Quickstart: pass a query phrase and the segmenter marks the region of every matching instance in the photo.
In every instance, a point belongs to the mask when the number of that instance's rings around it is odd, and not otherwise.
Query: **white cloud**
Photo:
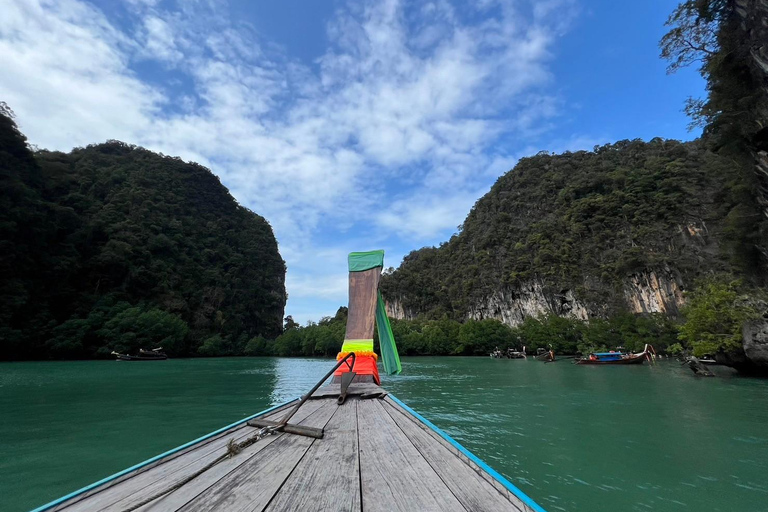
[[[385,229],[399,232],[413,240],[424,239],[429,240],[442,233],[455,231],[461,223],[477,198],[477,193],[473,194],[462,191],[453,195],[437,197],[427,196],[420,200],[418,196],[395,202],[386,210],[378,214],[377,222]]]
[[[143,30],[141,36],[144,40],[144,51],[147,58],[153,58],[160,61],[177,62],[183,58],[183,53],[176,48],[175,37],[170,26],[165,21],[158,17],[153,15],[149,15],[143,19]]]
[[[161,105],[164,99],[159,92],[139,79],[128,67],[128,57],[133,42],[112,26],[102,14],[87,4],[72,0],[49,2],[3,0],[0,4],[3,20],[0,24],[0,94],[19,115],[20,125],[33,141],[44,147],[66,149],[109,138],[136,140],[138,134],[149,127],[151,118],[161,115]]]
[[[339,9],[327,28],[331,45],[317,63],[302,63],[255,34],[246,24],[226,19],[224,0],[174,4],[149,0],[131,0],[127,23],[80,0],[0,0],[3,22],[0,27],[0,97],[16,110],[22,130],[39,146],[62,150],[115,137],[210,166],[240,201],[271,221],[289,267],[288,292],[304,310],[312,309],[300,300],[336,300],[342,304],[346,295],[345,251],[402,237],[393,247],[399,255],[404,249],[399,245],[418,246],[421,240],[450,235],[479,196],[514,159],[494,146],[500,136],[524,142],[540,133],[558,110],[557,98],[548,93],[550,48],[572,9],[569,1],[532,2],[527,15],[519,2],[484,2],[471,16],[462,18],[446,0],[406,7],[395,0],[353,2]],[[178,76],[178,87],[136,74],[137,63],[150,59],[165,65]],[[320,248],[340,261],[321,270],[310,262]]]

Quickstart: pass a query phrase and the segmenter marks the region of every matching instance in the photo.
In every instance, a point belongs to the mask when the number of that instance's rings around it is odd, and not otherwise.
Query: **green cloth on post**
[[[375,250],[377,251],[361,252],[353,252],[348,255],[348,264],[350,272],[359,272],[378,267],[383,267],[384,250]]]
[[[390,323],[386,313],[385,303],[379,291],[378,296],[376,312],[376,323],[379,337],[381,356],[386,374],[399,374],[402,370],[398,353]]]

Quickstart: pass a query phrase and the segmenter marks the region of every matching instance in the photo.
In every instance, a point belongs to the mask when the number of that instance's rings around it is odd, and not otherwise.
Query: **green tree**
[[[205,339],[197,350],[198,354],[204,356],[212,357],[224,355],[228,355],[225,347],[225,343],[221,335],[217,334]]]
[[[475,320],[470,320],[461,325],[458,335],[458,345],[454,352],[455,354],[468,355],[489,355],[497,346],[502,349],[513,346],[517,343],[510,328],[499,321],[491,319]]]
[[[242,353],[248,340],[255,336],[275,337],[281,332],[285,300],[285,265],[278,251],[274,234],[266,220],[238,204],[215,175],[203,167],[117,141],[75,149],[70,153],[31,151],[5,103],[0,105],[0,120],[0,258],[0,358],[92,357],[109,353],[113,345],[99,345],[105,339],[97,333],[112,316],[108,309],[121,302],[176,315],[189,327],[179,355],[199,354],[199,348],[216,335],[221,336],[217,355]],[[131,347],[129,331],[109,341]],[[211,353],[211,341],[202,352]]]
[[[113,350],[122,353],[134,353],[141,348],[154,348],[160,346],[172,356],[183,352],[183,343],[189,329],[186,323],[177,316],[155,308],[144,309],[138,306],[131,306],[126,303],[122,303],[113,309],[114,316],[107,320],[97,334],[103,341],[103,345],[98,351],[102,354],[107,354]]]
[[[244,355],[251,356],[273,356],[271,343],[263,337],[257,336],[248,341],[244,349]]]
[[[764,21],[768,16],[768,7],[764,2],[749,0],[741,2],[734,0],[687,0],[679,5],[666,23],[671,29],[661,40],[661,55],[670,61],[669,72],[696,63],[707,84],[706,98],[688,98],[685,111],[692,117],[692,126],[703,126],[705,138],[712,141],[715,150],[729,157],[734,167],[741,171],[740,186],[746,193],[739,197],[739,214],[731,220],[730,239],[741,246],[739,252],[748,256],[743,265],[761,265],[765,270],[768,259],[768,227],[765,220],[768,215],[768,175],[764,172],[768,164],[768,98],[766,56],[762,50],[768,37],[768,27]],[[746,218],[747,222],[739,222],[739,218]]]
[[[744,322],[758,317],[758,312],[751,304],[750,298],[742,293],[742,282],[737,280],[721,277],[705,279],[690,294],[683,312],[686,320],[680,327],[679,339],[692,349],[693,355],[698,356],[720,352],[742,352],[742,327]]]
[[[275,339],[274,346],[274,350],[276,355],[284,357],[293,356],[298,356],[302,355],[302,346],[303,338],[302,334],[303,328],[298,327],[289,329]]]

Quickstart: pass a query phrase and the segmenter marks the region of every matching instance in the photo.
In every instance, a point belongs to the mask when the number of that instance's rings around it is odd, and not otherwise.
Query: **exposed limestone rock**
[[[768,319],[762,319],[746,323],[743,327],[742,331],[744,351],[748,359],[754,364],[768,370]]]
[[[606,304],[596,304],[582,300],[570,289],[556,291],[549,289],[539,280],[532,280],[518,287],[499,289],[469,307],[467,318],[478,320],[491,318],[496,319],[512,327],[519,325],[528,317],[534,318],[552,314],[586,321],[593,317],[601,317],[607,314]],[[628,310],[634,313],[664,313],[671,316],[678,316],[680,307],[684,304],[681,281],[677,273],[668,268],[655,271],[645,271],[628,277],[623,286],[625,303]],[[412,320],[421,312],[404,308],[401,298],[386,298],[386,311],[390,318]],[[700,229],[690,226],[685,228],[687,233]]]
[[[390,318],[401,320],[411,320],[417,317],[417,313],[410,310],[406,310],[403,306],[401,300],[396,298],[394,299],[389,299],[385,300],[385,307],[387,314]]]
[[[605,305],[587,303],[577,297],[571,289],[558,292],[549,291],[540,281],[530,281],[522,286],[514,288],[504,288],[470,306],[468,318],[479,320],[489,318],[497,319],[510,326],[517,326],[529,317],[534,318],[550,314],[582,320],[603,316]],[[624,284],[624,296],[627,308],[633,313],[664,313],[675,317],[684,303],[684,299],[679,278],[669,268],[658,271],[648,271],[630,276]],[[396,300],[393,307],[387,311],[395,318],[405,318],[405,312]],[[415,317],[414,312],[409,312],[409,318]]]
[[[763,100],[758,104],[760,108],[751,114],[757,122],[754,126],[755,131],[765,131],[765,123],[768,118],[768,73],[768,43],[768,0],[734,0],[734,11],[739,18],[741,32],[740,36],[743,42],[742,48],[748,48],[748,65],[756,83],[761,84],[760,92]],[[768,159],[765,149],[757,147],[753,153],[758,186],[758,199],[762,207],[764,215],[768,218]],[[768,253],[768,249],[764,246],[760,248],[764,254]]]
[[[743,350],[727,352],[717,352],[716,359],[718,363],[736,368],[740,373],[762,376],[768,376],[768,316],[761,319],[752,321],[745,324],[742,329],[742,338]]]
[[[664,313],[675,317],[679,312],[679,308],[685,303],[678,277],[670,269],[666,268],[662,271],[647,271],[632,275],[624,285],[624,296],[630,311],[634,313]]]
[[[681,233],[686,233],[689,238],[701,240],[701,243],[704,243],[704,239],[708,234],[708,230],[705,223],[702,221],[700,227],[695,223],[690,223],[684,226],[680,224],[679,229]]]
[[[536,317],[549,314],[585,320],[589,319],[589,313],[585,305],[578,301],[570,289],[557,294],[545,291],[541,283],[536,280],[518,288],[500,290],[471,307],[467,317],[478,320],[489,318],[497,319],[510,326],[516,326],[523,322],[527,317]]]

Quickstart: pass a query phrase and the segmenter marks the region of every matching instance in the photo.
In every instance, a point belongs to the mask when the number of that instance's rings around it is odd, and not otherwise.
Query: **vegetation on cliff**
[[[531,354],[539,348],[552,349],[559,354],[585,353],[622,347],[628,350],[640,351],[647,342],[661,352],[678,340],[678,326],[663,314],[642,316],[627,314],[616,316],[608,320],[593,320],[588,322],[551,315],[539,318],[528,318],[518,327],[510,327],[495,319],[471,320],[461,322],[447,318],[403,320],[392,319],[391,324],[400,354],[406,356],[443,355],[487,356],[496,348],[525,348]],[[245,355],[322,357],[335,356],[339,350],[344,337],[348,309],[342,306],[333,317],[326,317],[317,322],[310,322],[305,326],[300,326],[287,317],[285,331],[272,342],[262,338],[253,338],[246,346]]]
[[[768,14],[768,7],[755,0],[689,0],[681,3],[668,20],[669,31],[660,44],[663,58],[670,60],[669,72],[696,63],[707,82],[707,97],[689,99],[685,107],[694,125],[705,128],[701,139],[687,143],[667,140],[623,141],[581,152],[552,155],[544,153],[523,160],[495,183],[490,192],[478,201],[456,235],[438,248],[425,248],[408,254],[399,268],[382,279],[383,294],[407,315],[428,319],[447,317],[461,321],[476,314],[477,306],[494,294],[535,284],[557,314],[557,303],[574,297],[593,319],[590,326],[624,317],[630,308],[625,291],[633,275],[660,271],[672,277],[680,287],[691,290],[679,339],[697,353],[740,351],[739,330],[742,322],[759,314],[743,305],[743,296],[754,295],[768,277],[768,127],[768,31],[762,22]],[[741,282],[738,293],[733,287],[728,276],[737,276]],[[545,325],[549,317],[524,320]],[[558,331],[565,336],[570,330],[565,326]]]
[[[284,285],[285,267],[268,221],[238,204],[209,169],[116,141],[75,149],[69,153],[43,151],[31,152],[14,122],[9,108],[0,107],[0,178],[3,190],[0,206],[0,359],[52,358],[86,358],[161,344],[171,355],[211,355],[240,354],[253,336],[276,337],[280,332],[286,296]]]
[[[473,207],[459,233],[438,248],[426,248],[407,254],[400,268],[382,278],[382,291],[387,300],[397,300],[405,310],[434,317],[445,315],[458,320],[468,317],[473,306],[499,289],[514,289],[532,281],[540,283],[546,295],[558,297],[568,290],[595,315],[608,316],[626,311],[624,284],[631,275],[651,269],[670,269],[687,283],[703,272],[739,269],[748,273],[757,257],[753,245],[729,238],[731,229],[730,213],[744,205],[734,188],[740,177],[728,160],[712,153],[702,141],[687,143],[657,139],[648,142],[626,141],[564,155],[541,154],[522,160],[499,180]],[[748,211],[739,214],[756,215],[758,211],[754,202]]]

